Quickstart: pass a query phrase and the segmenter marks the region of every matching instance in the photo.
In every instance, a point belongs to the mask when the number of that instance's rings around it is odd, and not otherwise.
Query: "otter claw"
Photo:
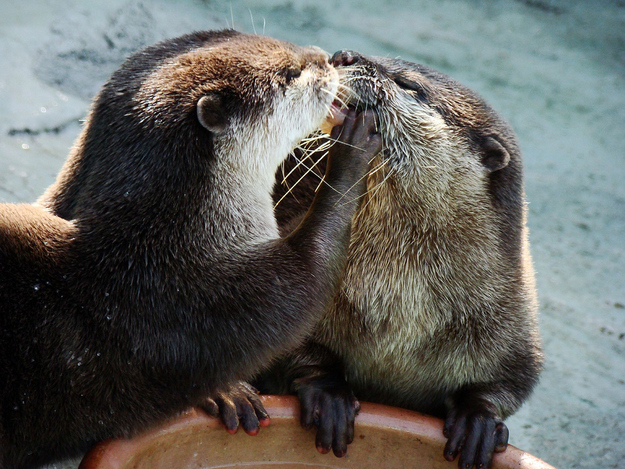
[[[270,421],[267,413],[258,395],[258,391],[248,383],[240,381],[235,384],[225,391],[221,391],[199,403],[198,406],[210,415],[221,418],[228,432],[232,434],[236,433],[240,424],[246,433],[252,436],[257,435],[261,427],[268,426]]]
[[[503,422],[487,414],[479,412],[464,412],[458,413],[451,411],[443,429],[443,433],[448,439],[444,452],[444,458],[451,462],[460,454],[458,464],[459,468],[469,469],[474,466],[478,468],[491,468],[493,453],[503,451],[507,448],[508,430]]]
[[[301,423],[304,428],[310,429],[313,425],[317,427],[316,442],[317,450],[324,455],[332,449],[335,456],[344,457],[347,451],[347,445],[353,442],[354,436],[354,423],[355,417],[360,408],[360,404],[344,381],[338,382],[329,377],[317,377],[313,378],[304,378],[297,380],[298,395],[301,406]]]

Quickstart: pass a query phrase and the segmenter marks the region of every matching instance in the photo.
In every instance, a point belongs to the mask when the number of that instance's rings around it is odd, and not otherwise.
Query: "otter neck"
[[[156,250],[160,244],[188,246],[190,242],[206,251],[218,251],[224,248],[241,249],[253,244],[278,237],[270,193],[274,179],[260,176],[255,180],[244,172],[225,171],[217,159],[208,159],[188,152],[186,157],[175,159],[169,155],[158,155],[158,162],[167,162],[157,169],[151,168],[149,163],[130,177],[120,171],[104,171],[100,173],[97,187],[88,180],[79,206],[75,207],[73,215],[84,236],[104,236],[121,249],[138,249],[137,245],[153,246]],[[102,182],[102,173],[110,178]],[[77,167],[85,162],[79,157]],[[73,181],[67,181],[72,185],[80,185]],[[109,188],[105,191],[101,189],[103,185]]]
[[[278,238],[279,234],[276,220],[273,211],[273,204],[271,193],[274,182],[273,176],[268,178],[260,174],[255,178],[223,166],[218,168],[213,176],[218,182],[207,197],[205,211],[212,218],[206,222],[210,222],[212,233],[225,226],[225,231],[221,229],[221,236],[212,239],[221,249],[234,250],[245,249],[256,244]]]

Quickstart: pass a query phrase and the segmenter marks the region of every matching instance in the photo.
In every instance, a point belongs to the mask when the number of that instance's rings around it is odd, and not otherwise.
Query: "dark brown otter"
[[[333,188],[322,187],[300,227],[280,240],[271,197],[275,169],[298,141],[319,126],[328,113],[338,82],[338,75],[321,50],[296,46],[271,39],[227,31],[198,33],[163,42],[134,55],[111,78],[96,99],[84,129],[58,179],[37,206],[0,204],[0,468],[28,468],[80,453],[100,439],[129,436],[193,405],[206,406],[207,397],[219,395],[257,372],[273,358],[300,343],[334,293],[346,256],[356,196],[365,190],[358,183],[338,205],[340,197],[365,175],[369,158],[381,147],[371,114],[352,112],[345,120],[339,146],[340,158],[333,157],[325,178]]]
[[[341,99],[348,104],[372,110],[377,114],[385,150],[376,160],[367,181],[368,189],[353,222],[349,257],[341,288],[306,346],[284,359],[258,381],[263,392],[298,392],[305,426],[316,424],[318,450],[343,455],[353,438],[353,420],[358,405],[352,392],[360,399],[399,406],[447,418],[444,430],[449,439],[443,456],[452,461],[460,451],[460,467],[489,467],[493,452],[505,449],[509,432],[502,420],[517,410],[536,384],[543,360],[537,326],[537,306],[533,270],[528,247],[521,157],[513,131],[479,96],[448,77],[429,68],[400,60],[364,57],[356,53],[340,52],[333,57],[345,89]],[[311,171],[276,208],[281,230],[287,234],[311,201],[318,182]],[[304,174],[296,169],[287,179],[290,187]],[[279,186],[274,200],[282,199],[287,189]]]

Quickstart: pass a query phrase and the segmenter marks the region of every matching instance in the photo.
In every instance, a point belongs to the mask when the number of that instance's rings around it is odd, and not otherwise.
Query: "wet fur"
[[[368,179],[368,190],[354,219],[347,266],[340,290],[306,346],[277,364],[258,381],[264,392],[300,392],[302,381],[322,376],[324,389],[333,378],[337,399],[350,400],[341,383],[345,380],[359,399],[393,405],[445,417],[461,411],[483,413],[498,421],[514,413],[527,398],[538,379],[543,360],[537,325],[537,306],[533,269],[529,251],[521,156],[513,131],[480,97],[452,79],[426,67],[399,60],[359,57],[358,62],[341,70],[345,102],[376,111],[386,152],[374,162],[374,170]],[[283,233],[288,233],[311,199],[318,182],[311,173],[278,206],[275,212]],[[274,199],[281,200],[287,188],[277,187]],[[297,170],[287,181],[291,186],[302,174]],[[334,453],[345,454],[335,439]],[[319,450],[329,451],[329,436]],[[321,403],[306,400],[304,407]],[[324,442],[318,431],[317,447]]]
[[[327,114],[336,80],[325,54],[314,48],[304,49],[267,38],[226,31],[193,34],[158,44],[134,55],[116,72],[96,99],[84,129],[56,182],[35,205],[0,205],[0,463],[3,469],[32,467],[77,454],[103,438],[129,436],[204,400],[239,379],[249,378],[277,355],[295,346],[304,337],[335,290],[344,263],[354,203],[335,208],[336,192],[323,189],[301,226],[285,239],[279,239],[270,196],[275,169],[297,141],[316,128]],[[348,157],[328,172],[328,179],[344,191],[364,173],[366,161]],[[288,72],[301,67],[301,74]]]

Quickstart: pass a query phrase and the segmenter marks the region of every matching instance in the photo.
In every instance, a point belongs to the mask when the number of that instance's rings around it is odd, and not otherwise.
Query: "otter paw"
[[[253,436],[258,434],[260,427],[265,427],[269,425],[270,419],[258,395],[258,391],[251,385],[242,381],[234,383],[228,390],[218,392],[198,404],[198,406],[210,415],[221,418],[228,432],[232,434],[236,433],[240,423],[246,433]]]
[[[368,169],[371,161],[382,149],[382,139],[378,127],[375,114],[371,111],[357,111],[351,108],[346,114],[342,125],[337,125],[332,129],[330,138],[334,143],[329,150],[329,164],[331,177],[341,180],[340,176],[344,174],[353,175],[358,175],[358,180]]]
[[[354,436],[354,419],[360,408],[360,404],[349,387],[345,382],[338,382],[330,378],[317,377],[315,378],[301,379],[296,382],[301,409],[301,423],[304,428],[310,429],[313,425],[317,427],[316,442],[317,450],[324,455],[332,449],[335,456],[344,457],[347,451],[347,445],[353,442]]]
[[[444,451],[444,458],[452,462],[460,452],[458,464],[459,468],[468,469],[474,466],[479,469],[491,467],[494,452],[501,452],[506,449],[508,440],[508,429],[502,421],[486,413],[473,411],[457,412],[452,409],[445,423],[443,433],[448,439]]]
[[[361,154],[370,159],[382,150],[382,141],[378,126],[376,115],[371,111],[358,111],[354,109],[349,109],[343,121],[342,125],[336,126],[332,129],[331,138],[337,144],[330,149],[330,154],[340,152],[344,155],[357,155]]]

